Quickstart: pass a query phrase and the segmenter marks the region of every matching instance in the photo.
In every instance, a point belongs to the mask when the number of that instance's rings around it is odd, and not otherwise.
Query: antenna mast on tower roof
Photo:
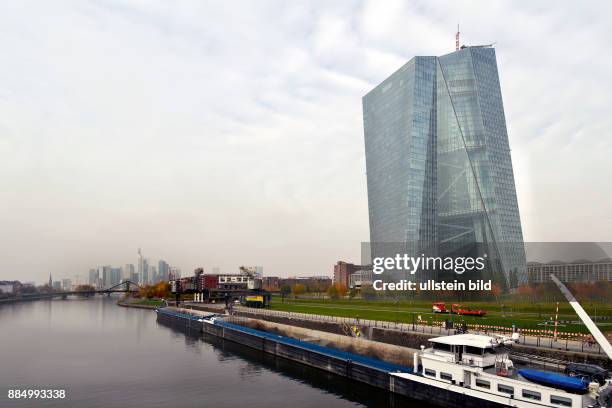
[[[459,24],[457,25],[456,40],[456,50],[459,50],[460,46],[460,35]]]

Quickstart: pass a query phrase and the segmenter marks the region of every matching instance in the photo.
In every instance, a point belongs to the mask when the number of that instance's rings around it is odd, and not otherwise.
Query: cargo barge
[[[530,382],[513,371],[512,364],[503,348],[503,344],[488,336],[461,335],[432,339],[433,347],[415,353],[413,367],[406,367],[255,329],[224,321],[221,316],[213,314],[203,317],[179,311],[158,309],[158,320],[179,324],[183,327],[244,345],[269,354],[313,367],[410,398],[445,407],[509,407],[530,408],[553,407],[605,407],[609,401],[610,388],[606,382],[602,390],[593,388],[588,392],[579,394]],[[603,394],[598,398],[600,390]]]

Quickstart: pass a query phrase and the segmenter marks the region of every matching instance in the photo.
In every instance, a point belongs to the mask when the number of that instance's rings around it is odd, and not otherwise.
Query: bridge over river
[[[10,298],[0,299],[0,302],[8,302],[33,300],[50,299],[58,297],[65,298],[76,295],[79,296],[89,297],[98,294],[105,294],[109,295],[113,293],[137,293],[142,287],[131,281],[127,280],[111,287],[103,289],[85,290],[63,291],[56,291],[43,293],[25,294],[21,294],[15,297]]]

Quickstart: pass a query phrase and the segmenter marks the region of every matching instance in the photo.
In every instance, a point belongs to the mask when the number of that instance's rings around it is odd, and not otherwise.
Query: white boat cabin
[[[430,356],[436,356],[443,357],[445,361],[479,367],[487,367],[494,366],[498,360],[508,359],[508,350],[502,347],[503,343],[489,336],[470,334],[461,334],[457,335],[430,339],[432,347]]]
[[[515,372],[512,362],[509,358],[509,349],[503,345],[509,339],[501,339],[489,336],[470,334],[462,334],[430,339],[433,347],[414,353],[414,373],[422,379],[417,381],[480,398],[500,401],[506,405],[516,407],[572,407],[579,408],[594,405],[596,394],[600,391],[598,386],[582,395],[572,393],[527,381]],[[398,373],[397,376],[411,378],[411,374]]]

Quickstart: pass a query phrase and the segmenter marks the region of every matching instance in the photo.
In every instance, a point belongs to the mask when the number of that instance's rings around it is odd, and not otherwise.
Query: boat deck
[[[513,369],[508,371],[506,375],[499,375],[498,372],[499,370],[495,367],[488,367],[484,369],[483,368],[483,372],[490,374],[495,375],[501,378],[507,378],[515,380],[523,381],[524,382],[531,383],[531,382],[519,375],[518,372],[520,369],[527,368],[527,366],[523,367],[519,367],[521,368],[516,367]]]
[[[286,344],[312,351],[322,355],[333,357],[344,360],[350,361],[387,372],[397,372],[412,373],[412,369],[410,368],[363,356],[348,352],[338,350],[316,344],[310,343],[287,337],[230,323],[221,320],[214,323],[216,326],[228,327],[234,330],[250,334],[257,337],[266,338],[284,344]]]

